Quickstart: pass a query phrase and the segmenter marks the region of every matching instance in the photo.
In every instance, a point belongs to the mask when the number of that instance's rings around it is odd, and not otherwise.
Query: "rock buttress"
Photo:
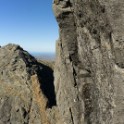
[[[124,85],[124,79],[123,74],[124,70],[123,67],[124,61],[123,57],[124,49],[123,37],[124,29],[123,23],[124,23],[124,0],[115,1],[117,0],[87,0],[54,0],[53,7],[54,11],[59,27],[60,36],[57,45],[57,57],[55,67],[55,86],[57,98],[57,104],[63,120],[65,124],[123,124],[124,120],[123,116],[124,114],[123,110],[124,106],[124,101],[123,103],[124,95],[124,91],[123,93]]]

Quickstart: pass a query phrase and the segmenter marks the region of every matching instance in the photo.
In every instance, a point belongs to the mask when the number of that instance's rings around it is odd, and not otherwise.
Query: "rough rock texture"
[[[57,43],[57,57],[55,67],[55,87],[57,98],[57,104],[64,124],[124,124],[124,74],[124,11],[124,0],[54,0],[53,7],[55,14],[57,20],[60,28],[60,37]]]
[[[56,124],[51,122],[53,118],[55,120],[59,118],[53,116],[50,112],[55,113],[55,111],[52,111],[52,107],[56,105],[56,103],[54,91],[54,87],[52,83],[53,82],[52,71],[50,68],[45,65],[42,64],[37,62],[34,57],[31,56],[28,52],[24,51],[21,47],[17,45],[10,44],[8,45],[0,48],[0,100],[0,124]],[[55,107],[53,108],[57,111]]]

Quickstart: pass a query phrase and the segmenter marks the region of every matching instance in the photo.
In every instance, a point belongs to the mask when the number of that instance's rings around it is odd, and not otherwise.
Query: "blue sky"
[[[58,28],[57,23],[53,14],[52,7],[52,1],[54,0],[0,0],[0,45],[5,45],[9,43],[15,43],[20,45],[25,49],[28,51],[35,52],[55,52],[55,43],[58,38]]]

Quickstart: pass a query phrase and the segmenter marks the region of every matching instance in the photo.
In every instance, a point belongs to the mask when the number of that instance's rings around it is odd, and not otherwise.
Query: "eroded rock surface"
[[[53,113],[55,114],[54,109],[52,112],[52,107],[56,105],[54,90],[52,72],[52,70],[48,67],[47,66],[37,62],[38,61],[27,52],[23,50],[20,46],[12,44],[7,44],[9,45],[0,48],[0,100],[0,124],[55,124],[51,122],[54,118],[54,120],[57,118],[50,114]],[[56,107],[53,108],[57,111]]]
[[[124,42],[123,44],[124,38],[124,1],[122,0],[54,0],[53,7],[54,11],[60,30],[60,37],[57,43],[57,57],[55,67],[55,86],[57,98],[57,104],[63,120],[64,124],[123,124],[124,122],[124,84]]]

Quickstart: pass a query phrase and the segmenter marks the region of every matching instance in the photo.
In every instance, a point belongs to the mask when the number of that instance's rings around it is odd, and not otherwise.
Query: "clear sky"
[[[53,14],[52,7],[52,1],[54,0],[0,0],[0,45],[2,46],[7,44],[8,43],[15,43],[20,45],[25,49],[28,51],[33,52],[54,52],[55,50],[55,43],[58,38],[58,28],[57,23]]]

